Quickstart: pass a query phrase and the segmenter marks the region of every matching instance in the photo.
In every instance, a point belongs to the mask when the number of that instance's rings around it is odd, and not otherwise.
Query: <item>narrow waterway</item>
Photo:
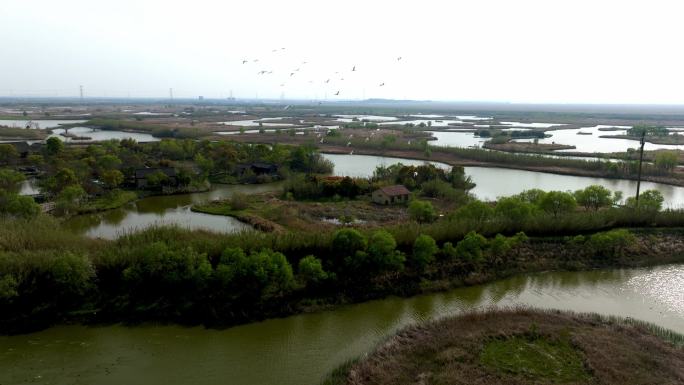
[[[465,167],[465,172],[477,185],[471,192],[480,200],[494,200],[502,196],[510,196],[532,188],[537,188],[548,191],[573,191],[597,184],[614,191],[622,191],[625,197],[635,195],[637,181],[628,180],[564,175],[493,167]],[[376,167],[382,165],[386,166],[400,162],[406,165],[419,165],[429,163],[447,169],[452,167],[444,163],[407,159],[365,155],[349,155],[325,154],[324,156],[335,164],[335,175],[366,177],[372,176]],[[661,192],[665,199],[665,206],[672,208],[684,208],[684,188],[659,183],[647,182],[642,182],[641,191],[655,189]]]
[[[191,211],[192,204],[229,197],[236,192],[254,194],[269,191],[279,191],[282,185],[278,183],[260,185],[215,185],[210,192],[148,197],[126,205],[118,209],[97,213],[77,216],[66,221],[64,225],[73,231],[92,237],[113,239],[125,233],[142,229],[159,224],[175,224],[184,228],[209,230],[217,232],[228,233],[249,229],[250,227],[234,218],[200,213]],[[574,191],[597,183],[615,191],[622,191],[625,197],[633,195],[636,190],[636,182],[627,180],[571,176],[501,168],[477,167],[466,167],[465,172],[477,185],[471,192],[478,198],[484,200],[494,200],[502,196],[510,196],[531,188],[538,188],[546,190]],[[325,158],[330,159],[335,165],[334,174],[341,176],[368,177],[372,175],[377,166],[383,165],[387,166],[399,162],[409,165],[418,165],[428,163],[427,161],[362,155],[347,155],[325,154]],[[642,191],[653,189],[659,190],[665,198],[665,206],[671,208],[684,208],[684,188],[651,182],[642,182]],[[447,169],[451,167],[445,163],[428,162]]]
[[[281,189],[279,182],[261,185],[214,185],[211,191],[200,193],[147,197],[113,210],[76,216],[64,222],[64,226],[72,231],[96,238],[114,239],[123,234],[143,229],[155,225],[166,225],[171,224],[190,229],[201,229],[219,232],[228,233],[251,229],[250,226],[232,217],[213,215],[191,211],[191,205],[218,199],[228,198],[237,193],[251,194]]]
[[[326,373],[347,360],[369,351],[378,343],[401,327],[414,323],[460,313],[467,310],[519,305],[615,315],[645,320],[684,334],[684,264],[643,269],[572,272],[552,272],[519,276],[484,285],[457,289],[446,292],[407,298],[391,298],[346,306],[330,311],[269,320],[221,330],[208,330],[201,327],[157,326],[60,326],[36,333],[0,338],[0,384],[107,385],[186,385],[241,384],[315,385]]]

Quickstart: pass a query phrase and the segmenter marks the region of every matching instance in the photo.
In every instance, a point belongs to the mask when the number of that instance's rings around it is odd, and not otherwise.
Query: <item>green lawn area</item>
[[[79,213],[84,213],[108,210],[120,207],[127,203],[137,199],[138,197],[137,192],[131,191],[115,190],[95,199],[89,201],[77,209]]]
[[[496,339],[487,343],[480,356],[480,362],[484,365],[495,370],[521,375],[536,380],[544,380],[559,383],[586,381],[590,378],[589,374],[585,371],[581,355],[566,339],[554,340],[543,337],[530,338],[523,335],[506,339]]]

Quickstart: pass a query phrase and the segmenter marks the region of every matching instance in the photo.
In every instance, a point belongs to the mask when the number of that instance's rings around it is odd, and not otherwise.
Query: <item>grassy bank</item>
[[[586,221],[571,234],[567,227],[569,222],[551,218],[545,223],[538,219],[525,228],[545,236],[493,236],[492,232],[507,234],[522,227],[511,222],[478,226],[451,220],[429,225],[410,224],[358,232],[354,230],[269,233],[251,232],[230,235],[184,230],[174,227],[157,227],[124,236],[114,241],[94,240],[71,234],[49,218],[40,217],[33,220],[2,220],[0,235],[0,329],[4,333],[29,331],[64,322],[132,322],[151,321],[223,326],[314,310],[337,304],[360,301],[392,295],[411,295],[489,281],[520,273],[559,269],[572,270],[602,267],[638,266],[684,261],[684,229],[652,229],[598,233],[576,230],[593,228],[602,222]],[[618,216],[601,227],[616,226]],[[666,224],[667,215],[650,223]],[[487,238],[469,231],[477,227]]]
[[[638,166],[636,162],[612,162],[605,160],[557,158],[527,153],[516,153],[476,148],[468,148],[433,146],[421,141],[399,141],[395,136],[393,140],[379,138],[370,140],[354,137],[325,137],[323,144],[305,135],[291,136],[265,133],[263,134],[235,135],[230,139],[241,142],[272,144],[276,143],[303,144],[314,144],[321,152],[348,154],[353,151],[354,154],[385,156],[443,162],[451,165],[495,167],[568,175],[585,176],[635,180],[638,174]],[[684,172],[680,170],[665,171],[652,164],[643,164],[642,180],[680,186],[684,186]],[[217,138],[218,141],[226,138]]]
[[[593,314],[579,314],[567,312],[524,309],[513,309],[471,313],[407,328],[387,340],[368,356],[355,362],[346,363],[332,373],[322,384],[327,385],[398,384],[538,384],[542,383],[628,385],[633,384],[678,383],[684,374],[684,336],[655,326],[630,319],[608,318]]]
[[[138,194],[133,191],[113,190],[99,197],[93,199],[78,207],[77,209],[77,213],[82,214],[108,210],[118,208],[138,198]]]
[[[41,140],[45,138],[49,135],[49,130],[29,129],[12,127],[8,127],[0,126],[0,139],[7,140]]]

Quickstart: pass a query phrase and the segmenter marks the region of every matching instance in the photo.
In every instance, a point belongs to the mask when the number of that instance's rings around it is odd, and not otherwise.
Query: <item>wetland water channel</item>
[[[277,191],[282,187],[279,183],[259,185],[215,185],[210,192],[177,195],[148,197],[126,205],[118,209],[97,213],[77,216],[65,222],[65,226],[73,231],[91,236],[112,239],[123,233],[142,229],[155,224],[176,224],[182,227],[196,229],[205,229],[221,232],[236,232],[250,227],[234,218],[194,212],[190,210],[192,204],[229,197],[236,192],[251,194],[269,191]],[[577,190],[593,184],[600,184],[610,189],[623,191],[625,197],[632,196],[636,189],[636,182],[627,180],[572,176],[499,168],[477,167],[466,167],[465,171],[477,185],[471,192],[478,198],[484,200],[493,200],[500,196],[509,196],[531,188],[539,188],[545,190]],[[335,175],[362,177],[370,176],[378,165],[390,165],[398,162],[417,166],[425,161],[362,155],[344,155],[324,154],[335,163]],[[656,183],[642,182],[641,190],[656,189],[663,193],[666,207],[679,208],[684,207],[684,188]],[[450,167],[445,164],[431,162],[439,167]]]
[[[653,268],[601,270],[578,272],[551,272],[523,275],[483,285],[461,288],[439,293],[406,298],[390,298],[340,307],[330,311],[292,316],[217,330],[194,327],[148,325],[136,326],[59,326],[31,334],[0,337],[0,384],[110,385],[241,384],[316,385],[326,373],[347,360],[362,355],[398,329],[408,325],[469,310],[522,305],[615,315],[648,321],[684,333],[684,265],[668,265]]]

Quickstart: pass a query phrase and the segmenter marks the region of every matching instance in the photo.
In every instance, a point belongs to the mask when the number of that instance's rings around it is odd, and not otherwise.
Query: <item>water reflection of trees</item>
[[[595,270],[575,272],[551,272],[535,274],[527,276],[529,282],[528,284],[530,288],[539,289],[572,289],[582,287],[592,289],[602,285],[609,285],[623,282],[627,280],[636,273],[634,271],[621,269],[612,269],[608,270]]]

